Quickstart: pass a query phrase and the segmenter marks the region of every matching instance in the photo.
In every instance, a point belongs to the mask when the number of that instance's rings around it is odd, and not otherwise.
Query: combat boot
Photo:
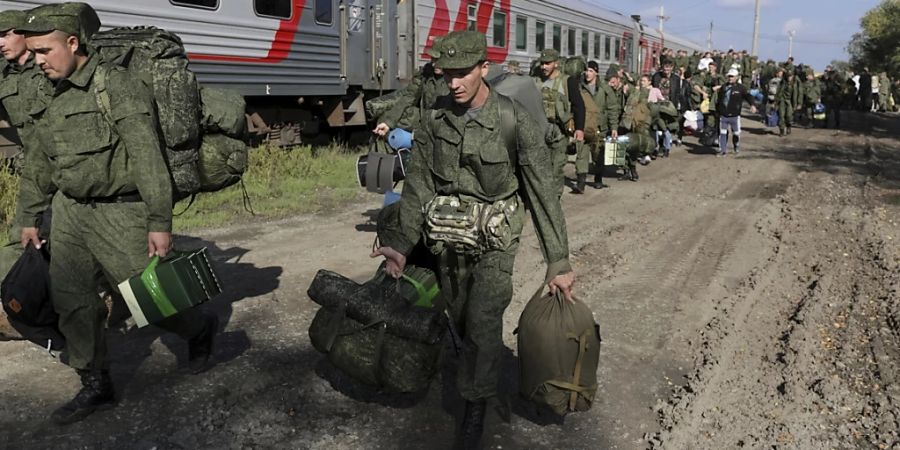
[[[602,175],[598,174],[597,173],[594,177],[594,183],[593,185],[595,189],[600,189],[608,187],[608,185],[605,185],[602,180]]]
[[[790,135],[792,130],[791,127],[787,127],[786,130],[786,134],[789,135]]]
[[[97,410],[111,409],[115,402],[114,392],[108,371],[77,370],[82,382],[82,388],[73,399],[57,409],[51,415],[51,420],[59,425],[65,425],[77,422],[82,420]]]
[[[585,190],[586,185],[586,181],[587,175],[585,174],[577,174],[576,177],[577,177],[576,184],[572,191],[573,194],[583,194]]]
[[[189,349],[188,369],[194,374],[198,374],[208,369],[209,360],[213,350],[214,339],[218,331],[219,321],[217,316],[209,314],[204,316],[205,325],[202,331],[196,336],[190,339],[188,343]]]
[[[480,442],[483,432],[487,401],[483,399],[475,401],[467,401],[465,407],[465,411],[461,428],[454,447],[457,450],[476,450],[481,448]]]

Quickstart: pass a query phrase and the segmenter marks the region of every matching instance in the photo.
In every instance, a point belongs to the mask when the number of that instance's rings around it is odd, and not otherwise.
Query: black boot
[[[787,135],[790,135],[791,133],[791,127],[787,127],[786,132]]]
[[[630,180],[635,182],[639,180],[639,177],[638,172],[636,166],[632,166],[631,169]]]
[[[214,338],[218,331],[219,319],[214,315],[204,315],[205,326],[202,332],[197,336],[189,340],[189,353],[188,368],[192,373],[197,374],[202,372],[208,369],[208,363],[213,350]]]
[[[573,187],[572,192],[574,194],[583,194],[585,190],[587,174],[576,174],[576,185]]]
[[[482,399],[475,401],[467,401],[465,407],[465,411],[461,428],[457,437],[455,449],[460,450],[476,450],[481,448],[480,442],[483,432],[487,401]]]
[[[113,406],[115,401],[113,388],[108,371],[101,371],[77,370],[81,378],[82,388],[73,399],[57,409],[51,414],[51,418],[57,425],[65,425],[80,421],[97,410],[107,409]]]
[[[605,185],[602,180],[602,175],[597,173],[594,177],[594,188],[596,189],[600,189],[608,187],[608,185]]]

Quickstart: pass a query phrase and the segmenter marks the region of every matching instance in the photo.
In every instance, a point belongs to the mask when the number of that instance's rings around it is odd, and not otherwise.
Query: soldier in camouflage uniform
[[[843,89],[844,84],[840,77],[834,70],[832,66],[828,66],[823,74],[821,82],[822,88],[822,100],[826,107],[826,118],[824,126],[828,129],[829,123],[833,121],[835,128],[840,128],[841,116],[841,110],[844,98]]]
[[[573,135],[577,146],[582,145],[584,140],[583,130],[568,130],[566,125],[573,118],[572,102],[567,94],[570,90],[567,76],[563,74],[560,65],[560,56],[558,51],[554,49],[546,49],[541,52],[539,60],[540,64],[540,76],[535,78],[535,82],[542,95],[544,110],[548,121],[564,135]],[[567,140],[560,140],[556,147],[550,149],[561,193],[565,184],[564,167],[567,161],[567,150],[568,144]],[[580,117],[584,117],[583,105],[579,96],[577,100],[581,107]]]
[[[13,31],[22,24],[26,16],[26,11],[10,10],[0,13],[0,51],[6,61],[0,80],[0,101],[6,114],[6,120],[15,128],[24,153],[37,145],[34,141],[34,122],[31,116],[39,114],[45,108],[49,93],[49,82],[34,62],[33,54],[27,50],[24,36]],[[8,241],[0,249],[0,281],[4,278],[12,266],[22,253],[20,242],[21,228],[13,225],[10,230]]]
[[[482,432],[487,399],[496,395],[503,344],[502,336],[503,314],[512,297],[512,273],[527,204],[548,266],[547,279],[551,290],[560,292],[571,301],[575,276],[569,262],[565,222],[557,194],[558,186],[551,154],[547,151],[541,127],[519,107],[515,108],[515,148],[508,148],[501,116],[512,103],[492,90],[484,80],[489,70],[485,35],[474,31],[457,31],[446,36],[437,64],[443,71],[451,93],[424,122],[416,137],[417,155],[412,161],[400,201],[398,228],[384,232],[380,247],[371,256],[385,256],[387,272],[396,277],[401,275],[407,256],[421,238],[437,257],[442,293],[464,342],[457,380],[460,393],[466,400],[465,413],[457,444],[463,448],[477,448]],[[505,217],[504,224],[470,236],[464,229],[438,234],[433,213],[467,215],[466,210],[488,207]],[[477,244],[466,244],[447,236],[459,232],[472,238]]]
[[[599,64],[595,61],[589,61],[580,85],[581,93],[585,100],[586,119],[585,138],[584,148],[577,154],[576,163],[576,172],[578,176],[578,191],[583,192],[583,183],[589,171],[589,162],[593,160],[594,172],[594,180],[593,187],[597,189],[609,187],[602,182],[604,167],[605,138],[611,129],[617,128],[619,114],[618,95],[608,83],[599,77]]]
[[[104,325],[107,307],[97,295],[97,275],[102,272],[113,286],[143,271],[152,256],[165,256],[171,249],[173,189],[158,135],[151,94],[141,82],[132,78],[125,69],[102,66],[99,55],[88,45],[88,37],[101,25],[94,9],[83,3],[50,4],[33,9],[17,32],[24,33],[28,48],[35,53],[35,61],[54,85],[50,100],[37,122],[39,146],[28,150],[18,206],[18,225],[22,227],[22,244],[40,245],[35,220],[52,201],[53,256],[50,264],[51,294],[55,309],[60,315],[59,327],[66,338],[70,364],[79,373],[83,387],[72,400],[53,412],[51,418],[61,425],[81,420],[96,410],[114,405],[114,394],[108,369]],[[206,368],[218,322],[215,316],[203,316],[194,308],[166,319],[159,326],[188,340],[190,369],[196,373]],[[104,76],[112,110],[102,112],[95,96],[97,76]]]
[[[778,109],[779,117],[779,135],[791,134],[791,129],[793,122],[795,112],[802,108],[802,98],[800,90],[793,71],[785,71],[785,74],[780,85],[775,101]]]
[[[640,86],[628,96],[627,102],[622,117],[622,127],[630,130],[629,141],[626,152],[626,166],[621,179],[627,179],[633,181],[638,181],[639,177],[635,163],[641,158],[649,155],[655,148],[655,132],[650,129],[654,121],[649,104],[649,96],[652,85],[650,77],[646,75],[639,79]]]
[[[803,99],[805,127],[808,128],[813,128],[815,123],[814,118],[814,109],[816,105],[822,101],[822,91],[821,86],[812,69],[810,68],[805,74],[806,79],[803,85]]]

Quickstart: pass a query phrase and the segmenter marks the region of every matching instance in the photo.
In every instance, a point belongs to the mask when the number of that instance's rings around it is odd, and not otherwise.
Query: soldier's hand
[[[751,106],[750,110],[752,114],[756,114],[758,111],[756,107],[755,106]]]
[[[172,247],[171,233],[167,232],[148,232],[148,257],[152,258],[154,256],[164,257],[168,254]]]
[[[617,130],[613,130],[611,133],[611,136],[613,140],[617,140],[618,138],[618,132]]]
[[[383,123],[379,123],[373,130],[373,133],[379,136],[383,137],[387,135],[390,131],[390,128],[386,123],[382,122]]]
[[[20,237],[22,247],[25,248],[29,243],[34,245],[36,249],[40,249],[42,244],[47,241],[41,241],[39,237],[39,232],[37,227],[26,227],[22,229]]]
[[[582,130],[575,130],[574,135],[575,140],[578,141],[584,141],[584,131]]]
[[[574,271],[573,271],[555,276],[548,284],[551,293],[555,295],[558,291],[562,293],[563,297],[570,303],[575,303],[575,298],[572,290],[575,280],[575,275]]]
[[[400,278],[406,265],[406,256],[390,247],[382,246],[375,250],[370,256],[373,258],[383,255],[386,261],[385,271],[394,278]]]

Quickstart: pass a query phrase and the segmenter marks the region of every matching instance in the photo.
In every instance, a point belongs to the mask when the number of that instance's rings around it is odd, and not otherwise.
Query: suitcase
[[[605,143],[604,160],[604,166],[620,166],[625,165],[625,156],[627,144],[621,137],[618,141],[613,141],[608,138]]]

